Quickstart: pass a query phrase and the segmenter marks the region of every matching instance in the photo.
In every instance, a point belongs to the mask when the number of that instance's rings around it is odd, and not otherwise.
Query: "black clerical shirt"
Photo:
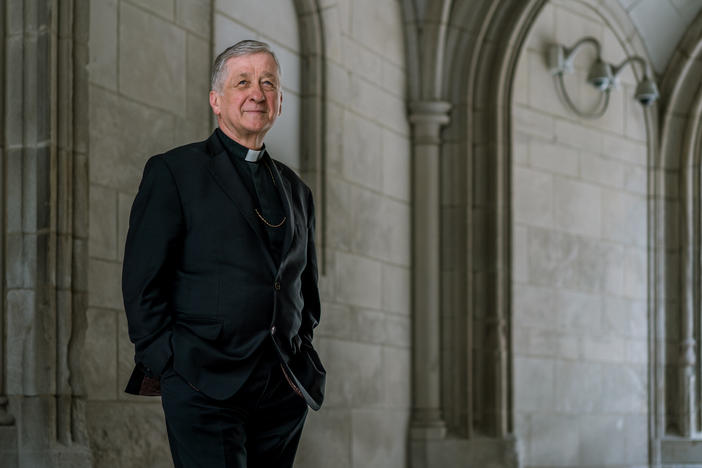
[[[275,262],[279,265],[285,232],[285,224],[288,220],[278,227],[272,227],[280,224],[285,217],[285,212],[283,206],[279,189],[275,183],[273,175],[272,160],[262,156],[255,162],[250,162],[245,160],[249,149],[230,138],[217,127],[216,133],[227,152],[229,157],[257,207],[260,214],[267,222],[259,219],[266,233],[270,250]]]

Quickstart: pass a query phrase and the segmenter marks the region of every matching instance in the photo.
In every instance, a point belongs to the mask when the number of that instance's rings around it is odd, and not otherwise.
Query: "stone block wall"
[[[89,218],[89,294],[82,374],[85,382],[86,416],[95,467],[147,466],[172,467],[159,398],[131,397],[122,392],[133,365],[133,345],[129,342],[121,295],[121,265],[130,209],[148,157],[181,144],[206,138],[212,129],[208,101],[211,54],[211,4],[205,0],[90,0],[89,122]]]
[[[624,58],[623,39],[588,1],[553,1],[543,7],[521,55],[513,90],[513,326],[515,431],[523,442],[525,466],[642,466],[648,463],[647,252],[647,148],[642,106],[633,98],[635,83],[631,70],[625,70],[619,87],[612,92],[608,110],[602,118],[592,120],[580,119],[560,101],[545,60],[547,44],[555,42],[569,47],[584,36],[593,36],[601,43],[604,60],[617,64]],[[596,103],[597,92],[586,83],[587,68],[595,56],[587,48],[577,56],[575,73],[564,78],[570,96],[585,109]]]
[[[296,467],[324,467],[332,463],[339,468],[401,468],[408,464],[406,452],[411,388],[410,349],[411,341],[410,302],[411,293],[410,196],[410,144],[405,102],[406,82],[401,8],[398,0],[325,0],[321,2],[327,55],[326,60],[326,197],[317,207],[325,206],[326,240],[324,270],[320,280],[324,314],[314,340],[328,371],[326,402],[321,412],[310,414],[303,436]]]

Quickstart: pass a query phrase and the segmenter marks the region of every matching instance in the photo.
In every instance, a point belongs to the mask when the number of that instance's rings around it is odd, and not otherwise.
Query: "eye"
[[[249,83],[248,82],[247,80],[242,80],[244,79],[240,80],[237,84],[237,86],[244,86]]]
[[[271,81],[269,80],[265,80],[263,83],[263,85],[269,88],[275,88],[275,84]]]

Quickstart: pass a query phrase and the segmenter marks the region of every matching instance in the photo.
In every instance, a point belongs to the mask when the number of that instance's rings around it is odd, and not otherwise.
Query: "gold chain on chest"
[[[255,211],[257,215],[266,226],[273,228],[278,228],[282,226],[286,221],[287,217],[285,215],[282,220],[277,224],[270,223],[260,212],[256,207]],[[265,159],[263,162],[265,165],[268,171],[274,186],[277,187],[277,185],[274,178],[270,167]]]

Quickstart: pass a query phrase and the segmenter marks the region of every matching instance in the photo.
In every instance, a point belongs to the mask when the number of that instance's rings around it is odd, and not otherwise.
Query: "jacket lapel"
[[[212,176],[216,182],[225,193],[232,201],[263,244],[267,259],[270,265],[274,265],[273,259],[268,248],[267,238],[255,212],[255,207],[252,199],[245,187],[238,173],[231,162],[225,148],[215,148],[220,145],[213,144],[214,148],[221,150],[211,156],[208,168]],[[214,134],[210,139],[210,143],[217,138]]]
[[[287,219],[287,221],[284,226],[285,228],[285,235],[283,244],[283,248],[281,252],[281,262],[285,258],[293,240],[295,222],[294,211],[292,207],[291,196],[291,188],[288,180],[283,178],[278,170],[277,166],[270,157],[266,151],[263,156],[271,169],[273,177],[276,183]]]

